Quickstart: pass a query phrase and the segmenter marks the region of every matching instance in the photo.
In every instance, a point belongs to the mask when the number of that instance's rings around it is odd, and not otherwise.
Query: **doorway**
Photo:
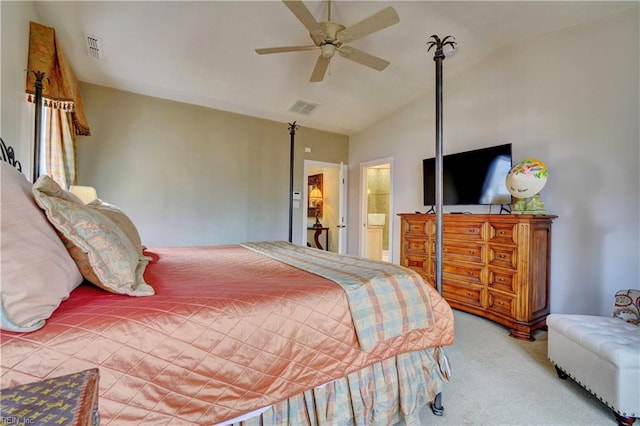
[[[378,160],[361,163],[361,180],[362,184],[361,191],[361,211],[360,256],[375,260],[392,261],[392,238],[393,221],[391,216],[392,208],[392,157]]]
[[[304,189],[302,198],[303,220],[302,245],[321,249],[337,253],[346,253],[346,182],[347,166],[342,163],[328,163],[309,160],[304,160]]]

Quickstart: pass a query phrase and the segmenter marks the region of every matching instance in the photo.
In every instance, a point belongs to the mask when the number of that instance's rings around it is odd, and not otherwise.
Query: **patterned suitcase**
[[[5,389],[0,391],[0,424],[51,425],[95,426],[99,424],[98,403],[99,370],[95,368],[67,375]]]

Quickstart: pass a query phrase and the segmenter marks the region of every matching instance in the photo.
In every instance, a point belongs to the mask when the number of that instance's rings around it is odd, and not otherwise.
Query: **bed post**
[[[442,404],[442,393],[440,392],[436,394],[436,395],[433,402],[431,404],[431,409],[434,415],[439,416],[443,416],[444,412],[444,408]]]
[[[443,160],[442,143],[443,123],[442,114],[443,95],[442,88],[442,66],[445,56],[443,48],[449,46],[453,52],[456,44],[455,39],[451,36],[446,36],[442,40],[436,35],[431,35],[432,40],[427,43],[429,52],[435,46],[434,60],[436,64],[436,102],[435,106],[436,118],[436,140],[435,151],[436,155],[435,174],[435,202],[436,226],[435,253],[436,267],[435,274],[437,291],[442,295],[442,205],[443,201],[442,188],[443,184],[442,179],[442,164]]]
[[[32,169],[33,183],[39,178],[41,139],[41,129],[42,107],[42,102],[43,80],[46,74],[40,71],[28,70],[28,72],[32,72],[35,77],[35,81],[34,85],[35,93],[34,104],[35,102],[34,139],[34,148]]]
[[[289,221],[288,240],[291,244],[292,241],[293,221],[293,196],[294,174],[294,143],[296,130],[300,127],[296,125],[296,121],[291,122],[293,123],[288,123],[288,128],[290,136],[290,169],[289,202]]]

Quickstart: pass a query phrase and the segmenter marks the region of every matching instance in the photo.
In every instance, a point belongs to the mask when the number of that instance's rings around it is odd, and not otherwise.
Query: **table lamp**
[[[546,184],[548,176],[548,171],[546,165],[539,160],[532,158],[526,158],[511,168],[506,178],[506,186],[508,191],[513,197],[519,199],[514,203],[513,214],[538,214],[542,215],[547,214],[544,204],[540,198],[540,192]]]
[[[72,185],[69,187],[69,191],[79,197],[85,204],[90,202],[98,198],[97,196],[97,192],[95,188],[91,186],[86,186]]]
[[[314,186],[309,195],[309,200],[311,205],[315,211],[315,217],[316,221],[313,227],[316,228],[321,228],[322,226],[319,220],[320,209],[322,205],[323,198],[323,194],[317,186]]]

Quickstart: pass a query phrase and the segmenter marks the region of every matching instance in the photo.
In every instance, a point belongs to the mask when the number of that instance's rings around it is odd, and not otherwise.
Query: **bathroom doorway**
[[[362,184],[361,191],[362,196],[361,203],[361,209],[360,256],[374,260],[391,261],[393,219],[391,215],[392,210],[392,158],[385,158],[368,162],[361,163],[361,180]]]

